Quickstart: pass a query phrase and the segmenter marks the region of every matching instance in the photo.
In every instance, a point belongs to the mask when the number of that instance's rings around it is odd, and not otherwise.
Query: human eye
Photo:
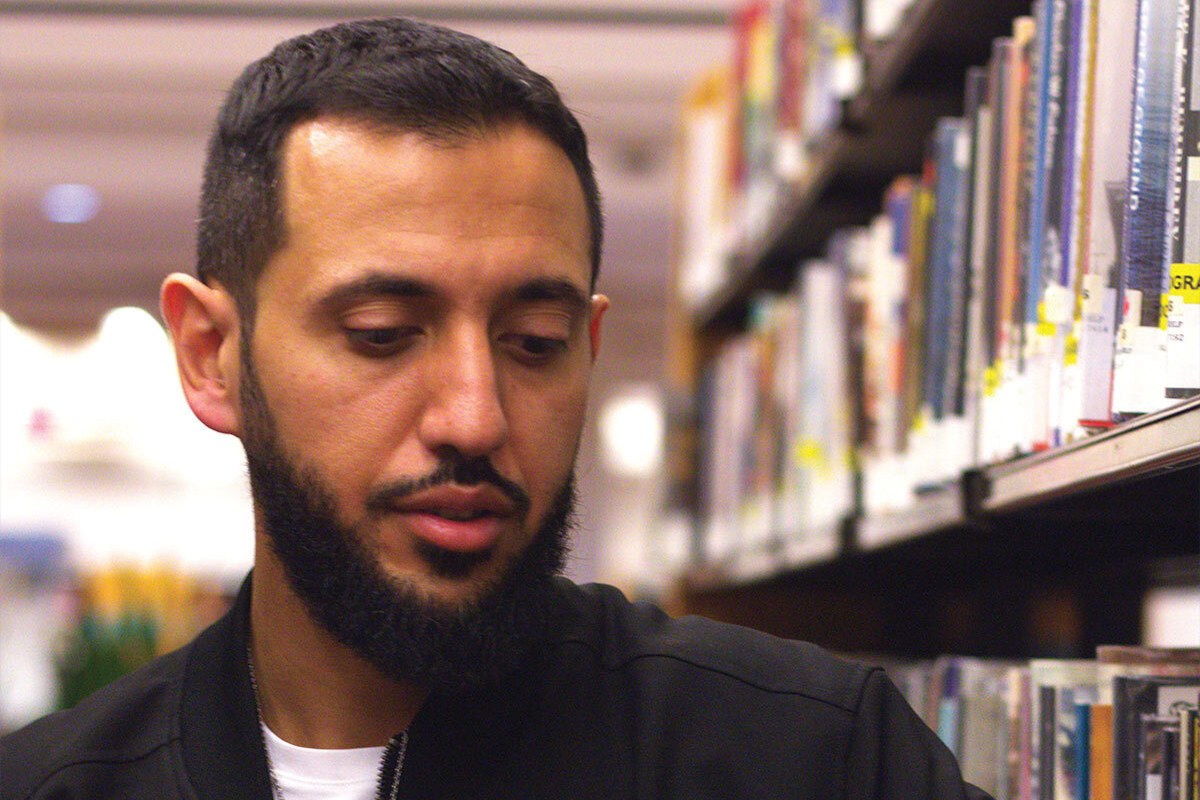
[[[383,325],[362,326],[358,325],[344,325],[343,330],[344,336],[353,348],[364,355],[375,357],[384,357],[400,352],[419,335],[420,330],[411,326]]]
[[[390,327],[386,328],[344,328],[345,336],[354,344],[366,348],[385,348],[393,346],[399,339],[400,333],[398,328]]]
[[[514,352],[518,359],[534,365],[541,365],[552,361],[568,350],[568,339],[558,337],[524,333],[515,333],[504,336],[504,341]]]

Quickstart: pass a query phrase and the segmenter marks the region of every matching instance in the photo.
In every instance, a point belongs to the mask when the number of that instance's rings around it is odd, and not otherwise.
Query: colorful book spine
[[[1114,365],[1114,412],[1117,419],[1157,410],[1165,405],[1165,327],[1163,293],[1167,256],[1165,252],[1172,96],[1172,79],[1175,62],[1177,2],[1157,0],[1139,0],[1133,110],[1131,127],[1121,269],[1121,315]]]
[[[926,366],[924,370],[923,398],[933,420],[940,420],[952,408],[947,396],[947,376],[954,370],[949,363],[961,357],[962,324],[960,294],[964,279],[963,240],[964,197],[968,194],[966,183],[970,152],[964,120],[946,118],[938,121],[933,137],[933,191],[936,199],[931,223],[926,288],[928,315],[925,326]]]
[[[1070,320],[1070,304],[1065,298],[1067,290],[1059,285],[1062,231],[1059,211],[1065,203],[1063,182],[1065,178],[1069,132],[1066,123],[1066,113],[1071,25],[1068,0],[1044,0],[1039,23],[1035,85],[1034,132],[1030,149],[1033,178],[1028,211],[1026,259],[1024,264],[1023,365],[1029,390],[1026,412],[1031,447],[1041,450],[1051,443],[1051,398],[1058,394],[1052,379],[1055,362],[1055,340],[1059,325]]]
[[[1078,421],[1084,417],[1084,372],[1081,354],[1084,320],[1085,279],[1091,210],[1091,184],[1093,168],[1095,125],[1095,79],[1099,0],[1072,0],[1076,15],[1077,55],[1071,61],[1071,97],[1068,113],[1073,132],[1069,201],[1063,215],[1069,214],[1062,225],[1068,233],[1064,241],[1063,263],[1066,269],[1062,285],[1069,287],[1072,298],[1072,314],[1069,326],[1064,333],[1060,400],[1055,433],[1056,442],[1060,443],[1082,437],[1084,430]]]

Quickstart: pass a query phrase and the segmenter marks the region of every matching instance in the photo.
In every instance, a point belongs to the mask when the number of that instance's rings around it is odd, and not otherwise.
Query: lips
[[[461,552],[481,552],[493,547],[503,530],[507,521],[515,514],[516,507],[502,492],[487,486],[463,487],[448,485],[433,488],[405,498],[393,506],[393,512],[399,514],[407,530],[427,543],[446,550]]]

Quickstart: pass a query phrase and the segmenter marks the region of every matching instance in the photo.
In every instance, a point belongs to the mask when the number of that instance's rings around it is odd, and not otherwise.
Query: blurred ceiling
[[[673,197],[672,150],[682,94],[701,72],[728,59],[728,18],[733,0],[640,0],[406,3],[225,1],[171,2],[0,2],[0,167],[3,180],[0,297],[3,308],[19,322],[49,331],[79,331],[93,327],[104,310],[124,304],[154,309],[160,279],[170,271],[191,269],[194,223],[204,141],[224,91],[242,67],[285,38],[342,19],[393,14],[416,16],[467,31],[507,48],[554,80],[589,132],[610,222],[602,287],[630,311],[629,328],[639,327],[638,316],[660,315],[669,269]],[[50,222],[40,207],[46,188],[58,184],[87,184],[97,191],[101,203],[95,219],[78,225]]]

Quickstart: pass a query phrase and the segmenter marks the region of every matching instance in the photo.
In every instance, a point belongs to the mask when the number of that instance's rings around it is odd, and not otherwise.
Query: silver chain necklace
[[[377,800],[397,800],[400,782],[404,766],[409,737],[407,729],[395,735],[389,741],[381,759]],[[272,800],[284,800],[282,791],[272,763],[266,736],[258,683],[252,657],[247,646],[247,662],[262,746],[272,793]],[[395,754],[395,767],[391,771],[391,777],[386,793],[384,785],[389,757],[394,752]]]

